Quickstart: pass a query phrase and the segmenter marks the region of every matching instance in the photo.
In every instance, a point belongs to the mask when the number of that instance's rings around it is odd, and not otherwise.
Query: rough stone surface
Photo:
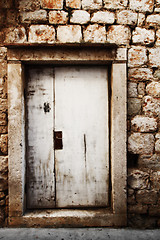
[[[160,15],[158,14],[155,14],[147,16],[146,21],[147,24],[151,26],[159,26],[160,24]]]
[[[0,125],[3,126],[7,125],[7,118],[6,113],[2,112],[0,112]]]
[[[5,42],[8,43],[22,43],[26,42],[26,32],[24,27],[19,27],[17,28],[10,28],[5,31]]]
[[[128,148],[129,152],[131,152],[135,154],[148,154],[153,153],[154,147],[154,138],[153,134],[143,133],[134,133],[130,135],[128,139]]]
[[[12,8],[13,6],[13,0],[1,0],[0,3],[0,8],[5,8],[3,9],[8,8]]]
[[[73,10],[72,16],[70,20],[71,23],[85,24],[89,22],[90,20],[90,15],[87,11],[81,10],[75,10],[74,12]]]
[[[158,199],[158,195],[156,191],[152,190],[138,190],[136,195],[136,199],[138,203],[147,204],[156,204]]]
[[[141,99],[133,98],[129,98],[128,101],[128,115],[133,115],[142,113],[141,112]]]
[[[132,98],[133,97],[134,98],[135,96],[136,98],[138,93],[137,90],[137,83],[133,82],[129,82],[128,85],[128,97]]]
[[[158,139],[157,141],[156,139],[155,146],[155,152],[156,152],[160,153],[160,139]]]
[[[144,96],[143,111],[144,112],[146,116],[153,117],[159,117],[160,119],[160,100],[158,99],[156,99],[150,96]]]
[[[135,31],[133,31],[132,38],[133,43],[139,43],[145,45],[153,43],[155,40],[155,34],[154,30],[147,30],[144,28],[136,27]]]
[[[41,4],[42,8],[49,9],[62,9],[63,7],[63,0],[55,0],[57,1],[53,0],[41,0]]]
[[[145,83],[144,82],[140,82],[139,84],[138,82],[138,93],[140,96],[144,96],[145,94]]]
[[[113,25],[109,27],[107,33],[107,41],[110,43],[114,43],[120,45],[130,44],[129,43],[131,37],[131,33],[129,28],[122,25]]]
[[[151,118],[144,116],[140,116],[138,115],[134,117],[131,121],[131,128],[133,131],[144,132],[149,132],[156,131],[157,127],[157,122],[155,118]]]
[[[138,170],[134,170],[129,174],[128,179],[128,184],[130,188],[135,189],[146,189],[148,188],[149,180],[149,174],[145,172]]]
[[[66,0],[66,6],[71,8],[80,9],[81,7],[81,0]]]
[[[160,82],[152,82],[146,86],[146,90],[147,94],[152,96],[155,97],[160,97]]]
[[[106,33],[105,28],[104,26],[100,26],[97,24],[93,24],[95,25],[89,25],[84,31],[84,41],[87,42],[95,43],[106,42]]]
[[[135,25],[137,22],[137,13],[134,12],[129,10],[122,10],[124,11],[119,11],[117,14],[117,23],[120,24]]]
[[[153,78],[152,70],[148,68],[131,68],[133,69],[129,69],[128,76],[128,78],[129,80],[142,81],[152,80]]]
[[[104,7],[108,9],[122,9],[126,7],[127,5],[127,0],[104,0]]]
[[[44,10],[37,10],[33,12],[22,12],[21,16],[21,20],[23,23],[38,22],[46,22],[47,20],[47,12]]]
[[[0,172],[2,173],[6,173],[8,170],[8,157],[4,156],[0,156]]]
[[[156,170],[156,171],[160,169],[160,154],[155,154],[151,155],[139,155],[138,162],[138,168],[142,169],[146,171],[151,170],[151,171]]]
[[[130,0],[130,2],[129,7],[134,10],[142,12],[151,12],[153,11],[154,1],[155,0]]]
[[[131,205],[128,207],[128,211],[129,213],[133,213],[136,214],[134,213],[139,214],[146,214],[148,210],[148,206],[147,205],[137,204],[135,205]]]
[[[151,66],[154,67],[159,67],[160,65],[160,56],[159,58],[160,54],[160,47],[155,48],[149,49],[149,61]]]
[[[160,46],[160,28],[158,31],[157,29],[156,36],[156,45],[159,46]]]
[[[160,80],[160,70],[156,70],[154,74],[154,76],[156,79]]]
[[[100,23],[113,24],[115,20],[115,16],[114,13],[107,11],[101,11],[94,13],[92,19],[91,17],[91,22],[96,23]]]
[[[143,26],[145,21],[145,14],[141,13],[138,13],[138,20],[137,25],[139,26]]]
[[[55,41],[55,31],[54,27],[46,25],[32,25],[29,30],[29,42],[32,43],[54,43]]]
[[[102,7],[102,0],[95,0],[97,1],[93,0],[82,0],[82,8],[86,10],[87,9],[98,9]]]
[[[30,1],[32,0],[23,0],[19,1],[19,9],[25,11],[30,11],[30,10],[34,11],[40,9],[40,1],[38,0]]]
[[[146,63],[147,61],[147,52],[145,47],[136,46],[131,48],[130,48],[128,52],[128,66],[131,67],[135,67],[140,66]]]
[[[59,11],[59,10],[57,11],[50,11],[49,14],[49,23],[52,24],[63,24],[67,23],[68,17],[68,13],[64,11]]]
[[[4,154],[6,155],[8,152],[8,136],[6,135],[1,135],[0,138],[0,151]]]
[[[67,26],[59,26],[57,29],[57,40],[62,43],[80,42],[81,42],[82,39],[81,28],[80,26],[69,25]]]

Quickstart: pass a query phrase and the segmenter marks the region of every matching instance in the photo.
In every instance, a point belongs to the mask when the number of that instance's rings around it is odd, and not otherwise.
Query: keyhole
[[[45,113],[50,112],[51,109],[49,103],[44,103],[44,111]]]

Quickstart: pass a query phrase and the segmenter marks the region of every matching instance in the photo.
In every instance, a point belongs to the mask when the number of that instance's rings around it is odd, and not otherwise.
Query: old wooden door
[[[27,208],[68,208],[101,207],[106,207],[108,203],[109,161],[108,98],[108,75],[106,66],[93,66],[37,67],[32,66],[28,70],[26,85],[26,112],[27,122],[26,126],[27,144]]]

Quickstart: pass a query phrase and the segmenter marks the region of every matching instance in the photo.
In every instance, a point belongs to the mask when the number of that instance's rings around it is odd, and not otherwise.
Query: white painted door
[[[55,67],[29,70],[29,79],[27,95],[28,137],[28,171],[27,175],[28,183],[28,208],[59,208],[102,207],[107,206],[108,202],[109,168],[109,142],[108,119],[108,86],[107,71],[106,67],[84,66],[69,66],[67,67]],[[62,140],[60,139],[62,149],[54,149],[53,137],[53,132],[62,134]]]

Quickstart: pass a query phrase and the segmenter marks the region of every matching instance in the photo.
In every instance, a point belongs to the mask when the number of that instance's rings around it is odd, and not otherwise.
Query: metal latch
[[[55,150],[62,149],[63,149],[62,135],[62,131],[55,131],[54,134],[54,148]]]

